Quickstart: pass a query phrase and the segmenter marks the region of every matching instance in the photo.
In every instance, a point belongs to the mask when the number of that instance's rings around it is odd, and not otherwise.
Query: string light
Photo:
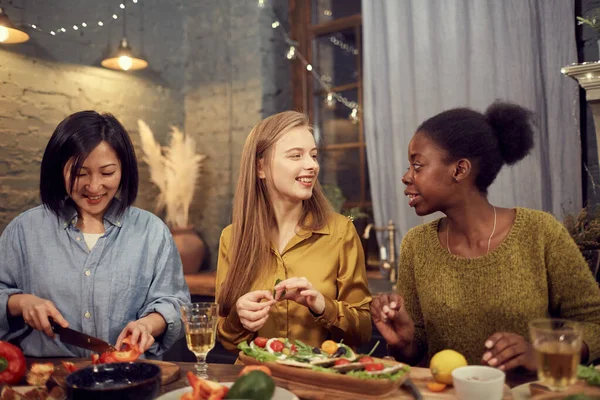
[[[27,24],[30,28],[38,32],[48,34],[52,36],[56,36],[59,34],[66,33],[67,31],[63,26],[57,29],[51,30],[46,30],[42,29],[36,24]],[[73,25],[73,31],[83,31],[83,28],[87,28],[89,25],[85,22],[81,22],[83,23]],[[130,0],[126,0],[119,4],[120,11],[126,8],[127,2]],[[96,24],[100,27],[105,27],[105,22],[104,24],[103,20],[98,20]],[[112,19],[117,20],[119,16],[115,13],[116,14],[112,14]],[[131,0],[136,5],[140,0]]]
[[[286,55],[286,57],[288,60],[292,60],[296,58],[296,50],[295,46],[291,45]]]
[[[359,106],[357,102],[349,100],[340,94],[332,91],[331,77],[327,75],[320,76],[314,69],[314,68],[297,49],[298,43],[290,38],[288,34],[281,24],[274,10],[270,6],[269,9],[273,17],[271,25],[273,29],[280,28],[285,41],[289,46],[288,50],[286,53],[286,58],[291,61],[297,59],[303,64],[306,70],[312,74],[315,79],[327,93],[325,100],[325,106],[328,108],[335,108],[336,104],[339,103],[351,110],[348,118],[352,124],[358,124],[359,120]],[[353,46],[346,43],[334,36],[330,36],[330,42],[347,52],[355,55],[359,55],[359,50]],[[257,5],[260,8],[266,8],[266,0],[258,0]]]
[[[358,110],[357,108],[353,108],[350,115],[349,114],[349,118],[352,124],[358,124],[359,120],[358,114]]]
[[[328,92],[325,100],[325,104],[326,108],[330,109],[334,109],[336,104],[336,100],[333,92]]]

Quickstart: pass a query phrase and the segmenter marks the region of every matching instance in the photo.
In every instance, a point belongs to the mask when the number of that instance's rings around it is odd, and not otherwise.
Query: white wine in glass
[[[181,306],[182,319],[184,324],[187,344],[189,350],[193,352],[198,360],[195,366],[197,371],[197,376],[204,379],[208,379],[206,359],[207,354],[215,345],[216,330],[218,317],[218,305],[215,303],[194,303]]]

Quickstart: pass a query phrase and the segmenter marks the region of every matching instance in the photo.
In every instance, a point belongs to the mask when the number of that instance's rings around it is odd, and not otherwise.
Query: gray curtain
[[[412,227],[438,216],[421,219],[408,207],[401,178],[408,166],[407,155],[408,144],[418,124],[437,113],[453,107],[466,106],[482,111],[496,99],[508,100],[529,108],[537,114],[539,125],[533,153],[513,167],[505,167],[490,188],[490,202],[503,207],[523,206],[548,211],[561,220],[564,213],[576,211],[581,205],[581,164],[578,123],[578,84],[560,73],[560,68],[576,61],[574,4],[569,0],[363,0],[364,80],[364,122],[375,223],[382,226],[392,219],[398,227],[398,241]]]

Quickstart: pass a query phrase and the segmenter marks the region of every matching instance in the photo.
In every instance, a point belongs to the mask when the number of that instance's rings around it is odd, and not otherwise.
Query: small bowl
[[[457,368],[452,371],[453,383],[457,397],[461,400],[479,400],[483,399],[490,400],[501,400],[503,397],[505,378],[505,373],[498,369],[486,366],[466,366]]]
[[[154,399],[159,393],[161,381],[161,370],[157,365],[139,362],[131,363],[111,363],[88,367],[77,370],[66,377],[67,395],[68,399],[77,400],[94,400],[99,399],[122,400],[147,400]]]

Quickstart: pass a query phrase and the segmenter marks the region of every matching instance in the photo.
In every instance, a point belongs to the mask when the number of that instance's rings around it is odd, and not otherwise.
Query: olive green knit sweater
[[[529,340],[528,323],[532,319],[551,316],[580,321],[584,324],[584,339],[590,349],[590,361],[600,357],[600,291],[584,259],[563,225],[548,213],[517,207],[515,222],[508,235],[498,247],[485,256],[469,259],[452,255],[440,244],[437,233],[439,220],[413,228],[404,237],[401,248],[398,285],[398,291],[404,297],[406,306],[415,323],[415,338],[418,344],[427,349],[427,360],[438,351],[449,348],[461,352],[470,363],[480,363],[484,350],[484,342],[492,334],[500,331],[517,333]]]

